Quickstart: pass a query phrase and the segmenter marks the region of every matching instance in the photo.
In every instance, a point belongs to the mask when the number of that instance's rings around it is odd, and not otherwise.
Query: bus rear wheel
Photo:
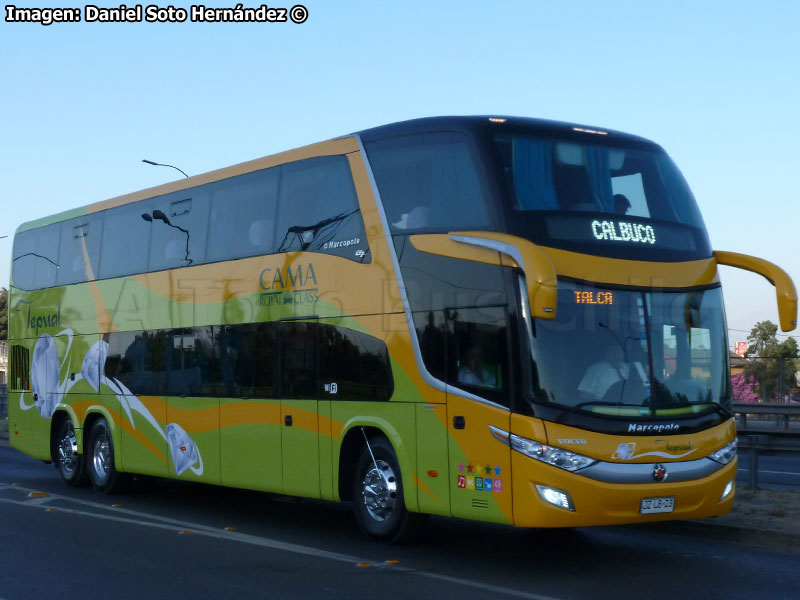
[[[78,444],[73,425],[69,417],[64,417],[58,425],[55,437],[55,450],[54,463],[63,481],[72,486],[78,486],[86,483],[86,477],[84,456],[78,452]]]
[[[88,465],[89,478],[94,489],[99,492],[109,494],[119,491],[123,485],[124,476],[115,469],[115,458],[112,434],[105,418],[101,418],[92,425],[89,439],[88,454]]]
[[[409,512],[405,505],[401,473],[395,453],[389,441],[383,437],[375,437],[362,448],[356,467],[352,490],[353,508],[357,522],[362,531],[373,539],[390,543],[402,543],[413,538],[423,521],[425,516]]]

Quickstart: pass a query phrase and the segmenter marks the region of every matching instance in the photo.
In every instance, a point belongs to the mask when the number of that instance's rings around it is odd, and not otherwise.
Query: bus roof
[[[16,233],[67,220],[84,214],[98,212],[105,209],[169,193],[303,158],[316,152],[324,153],[328,146],[339,146],[342,152],[351,152],[357,149],[353,139],[356,135],[366,142],[398,136],[437,131],[463,131],[473,133],[483,131],[488,127],[506,124],[515,128],[523,128],[533,134],[580,137],[590,133],[613,137],[618,140],[636,143],[655,144],[650,140],[622,132],[572,123],[522,117],[485,115],[481,116],[450,116],[428,117],[398,122],[370,128],[321,142],[215,170],[202,174],[85,205],[23,223],[17,228]]]
[[[420,118],[380,126],[356,132],[365,142],[396,136],[436,131],[479,131],[491,126],[510,126],[514,128],[523,128],[533,134],[567,136],[579,136],[586,133],[613,137],[620,140],[638,143],[655,144],[651,140],[619,131],[582,124],[532,118],[496,115],[486,115],[482,116],[452,116]]]

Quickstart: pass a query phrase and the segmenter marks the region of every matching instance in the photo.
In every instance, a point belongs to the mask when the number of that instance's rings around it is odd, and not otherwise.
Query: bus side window
[[[275,249],[275,224],[280,168],[276,167],[242,175],[216,182],[212,185],[210,224],[208,235],[207,258],[209,262],[228,260],[272,253]]]
[[[280,322],[281,371],[281,397],[289,399],[315,399],[317,395],[317,323],[301,322]]]
[[[149,266],[150,272],[205,263],[207,230],[209,226],[209,204],[210,186],[206,185],[158,197],[153,200],[153,214],[152,227]],[[155,216],[165,215],[166,221]]]
[[[340,400],[388,401],[393,393],[393,379],[387,347],[383,341],[367,334],[350,329],[326,324],[319,324],[319,389],[320,397]]]
[[[99,275],[100,244],[102,239],[103,219],[103,213],[84,216],[63,222],[61,228],[59,258],[59,267],[56,278],[56,285],[66,285],[96,279]]]
[[[217,396],[233,398],[239,397],[252,398],[274,398],[277,394],[274,375],[277,354],[275,345],[276,327],[275,323],[254,323],[237,325],[219,326],[214,328],[217,389]]]
[[[392,233],[408,233],[418,231],[451,231],[455,228],[485,229],[492,226],[477,161],[468,136],[453,132],[411,135],[372,142],[367,147],[367,152]]]
[[[153,228],[152,224],[141,217],[152,212],[152,201],[147,200],[110,209],[106,212],[103,226],[99,278],[104,279],[147,272],[151,232]]]
[[[509,406],[508,379],[508,347],[506,317],[503,307],[485,307],[472,309],[459,309],[453,313],[451,321],[452,325],[450,351],[448,355],[448,382],[487,399],[505,406]]]
[[[59,248],[61,224],[57,223],[20,233],[15,238],[13,253],[13,283],[15,287],[26,290],[33,290],[51,287],[56,284],[56,275],[59,265]]]
[[[208,397],[216,395],[214,380],[215,363],[213,351],[212,330],[210,326],[181,329],[172,331],[170,336],[172,341],[167,395],[197,397]]]
[[[345,156],[329,156],[308,159],[281,166],[281,175],[276,233],[277,251],[284,252],[301,250],[327,253],[361,262],[369,262],[367,240],[348,161]]]

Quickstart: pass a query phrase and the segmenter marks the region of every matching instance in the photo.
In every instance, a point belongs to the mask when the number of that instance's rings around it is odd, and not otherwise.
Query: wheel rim
[[[105,482],[109,474],[111,458],[111,451],[107,434],[104,430],[96,438],[93,450],[93,469],[97,482],[101,484]]]
[[[76,469],[78,458],[78,446],[76,437],[75,437],[73,428],[69,427],[60,441],[58,447],[58,458],[59,466],[63,474],[67,477],[72,476]]]
[[[397,479],[390,465],[382,460],[376,460],[362,479],[362,495],[365,507],[368,513],[375,521],[382,522],[390,518],[394,512],[397,499]]]

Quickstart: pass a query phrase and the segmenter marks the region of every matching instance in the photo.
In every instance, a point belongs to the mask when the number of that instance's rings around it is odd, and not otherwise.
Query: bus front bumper
[[[572,527],[623,524],[710,517],[729,513],[734,501],[737,458],[708,476],[691,481],[669,482],[668,477],[660,483],[607,483],[545,464],[514,452],[512,459],[514,525],[522,527]],[[666,505],[672,505],[670,512],[642,514],[644,510]],[[674,501],[664,500],[643,502],[644,499],[670,499]],[[668,470],[671,463],[664,463]]]

